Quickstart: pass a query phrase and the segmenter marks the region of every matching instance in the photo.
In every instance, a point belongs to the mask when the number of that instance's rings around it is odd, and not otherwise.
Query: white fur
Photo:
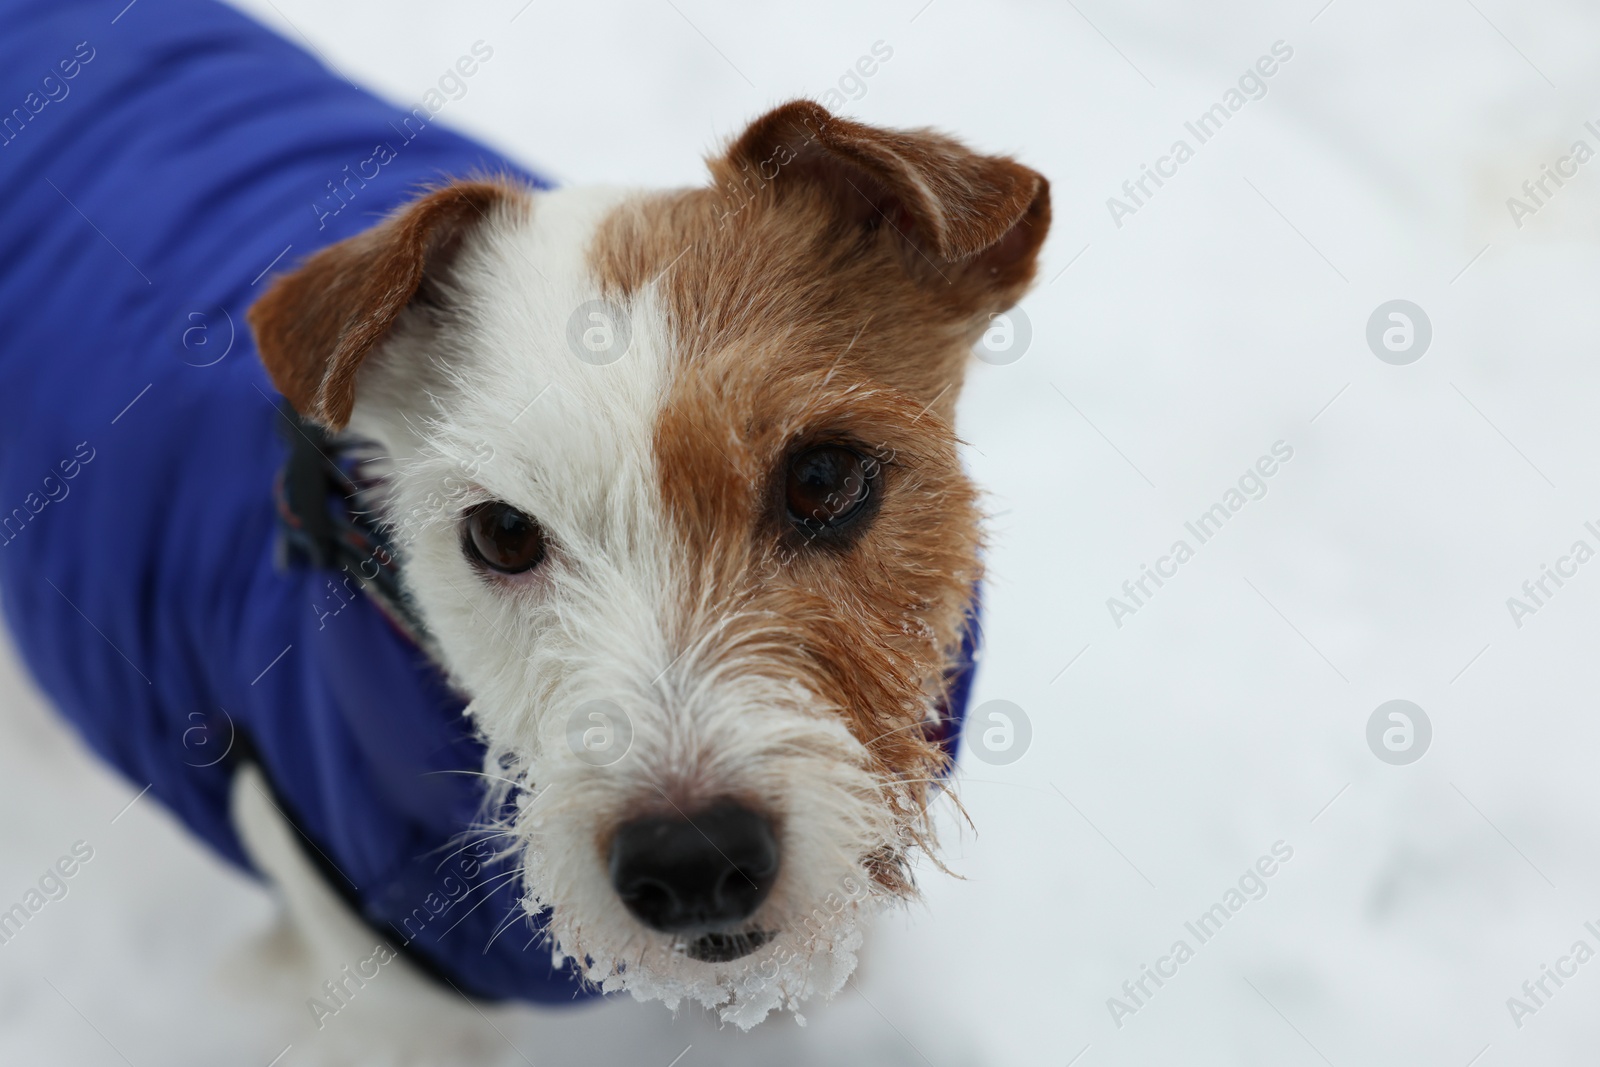
[[[380,446],[389,475],[385,510],[401,548],[404,579],[492,751],[490,771],[522,786],[515,828],[523,855],[528,911],[549,907],[555,950],[579,960],[592,980],[674,1005],[686,997],[720,1009],[725,1019],[749,1028],[774,1008],[837,992],[854,968],[859,919],[879,905],[860,860],[896,831],[858,741],[814,691],[765,669],[751,627],[773,648],[788,640],[781,620],[739,620],[742,652],[729,648],[729,605],[689,602],[682,577],[695,546],[677,544],[662,499],[652,439],[676,365],[663,310],[650,288],[630,308],[633,344],[623,359],[603,367],[581,361],[567,346],[568,321],[575,308],[602,295],[585,262],[596,225],[628,192],[578,190],[535,195],[530,219],[502,208],[470,238],[454,268],[453,298],[465,312],[440,323],[431,311],[411,309],[361,371],[351,432]],[[699,963],[628,914],[610,884],[601,844],[621,821],[663,802],[731,795],[756,798],[780,829],[781,867],[778,884],[751,924],[780,934],[753,955],[725,964]],[[459,522],[466,506],[501,499],[534,516],[550,536],[551,556],[532,576],[489,582],[463,557]],[[632,750],[611,766],[593,767],[574,757],[566,738],[574,709],[598,698],[615,703],[632,723]]]

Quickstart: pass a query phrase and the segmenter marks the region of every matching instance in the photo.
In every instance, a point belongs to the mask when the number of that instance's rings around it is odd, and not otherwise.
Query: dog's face
[[[925,808],[945,761],[931,731],[980,571],[976,494],[959,466],[951,414],[972,342],[1027,287],[1050,218],[1045,180],[1011,160],[977,155],[934,133],[872,130],[800,101],[760,118],[712,165],[711,187],[664,193],[525,190],[507,183],[457,183],[431,193],[373,230],[323,251],[276,285],[251,313],[262,357],[279,388],[303,414],[376,443],[406,586],[493,752],[492,773],[514,784],[515,825],[530,910],[551,908],[550,934],[596,980],[674,1002],[690,995],[748,1026],[778,1004],[837,990],[851,970],[860,914],[878,901],[912,894],[907,858],[929,844]]]

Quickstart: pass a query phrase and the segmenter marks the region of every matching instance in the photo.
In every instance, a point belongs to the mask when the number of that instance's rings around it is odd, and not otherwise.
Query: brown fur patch
[[[445,267],[470,227],[484,220],[499,204],[526,200],[526,192],[509,181],[454,182],[413,202],[380,225],[317,252],[295,271],[277,279],[247,313],[262,361],[277,388],[301,414],[333,429],[343,429],[352,412],[357,371],[418,291],[428,273]]]
[[[837,355],[862,331],[848,362],[871,377],[922,399],[949,418],[971,346],[994,314],[1013,305],[1030,284],[1050,219],[1048,184],[1039,174],[1007,158],[980,156],[941,135],[924,131],[885,131],[834,118],[816,104],[797,100],[757,120],[712,167],[712,188],[661,194],[634,202],[611,215],[597,236],[591,260],[607,292],[624,300],[660,274],[686,365],[708,346],[735,348],[762,337]]]
[[[991,314],[1012,305],[1030,281],[1050,217],[1045,179],[1010,160],[980,156],[935,133],[883,131],[833,118],[816,105],[802,102],[780,108],[754,123],[722,159],[711,161],[714,187],[644,198],[617,209],[601,228],[590,257],[608,295],[624,303],[657,277],[674,344],[673,379],[655,438],[663,494],[692,589],[684,624],[690,634],[733,618],[731,644],[797,679],[839,708],[886,782],[886,797],[914,839],[920,835],[930,779],[944,760],[923,729],[926,705],[958,650],[963,617],[981,570],[977,494],[961,468],[951,421],[969,350]],[[881,504],[862,536],[845,548],[809,541],[786,519],[780,496],[787,459],[799,445],[844,441],[881,464]],[[899,863],[879,862],[875,876],[887,889],[907,890]]]

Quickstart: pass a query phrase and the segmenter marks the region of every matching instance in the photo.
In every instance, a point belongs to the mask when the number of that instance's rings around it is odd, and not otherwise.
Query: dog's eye
[[[515,574],[533,569],[546,557],[545,535],[536,521],[521,511],[503,502],[495,501],[474,506],[466,515],[464,522],[464,546],[468,555],[491,570],[505,574]]]
[[[786,476],[785,497],[790,519],[804,529],[812,531],[841,529],[861,515],[873,494],[873,479],[866,460],[850,448],[839,445],[825,445],[802,450],[790,460]]]

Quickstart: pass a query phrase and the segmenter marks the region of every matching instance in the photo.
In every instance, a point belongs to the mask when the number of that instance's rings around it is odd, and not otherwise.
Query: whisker
[[[470,847],[496,837],[516,837],[515,831],[499,829],[486,829],[481,831],[466,831],[474,836],[464,844],[452,851],[441,860],[435,869],[435,874],[451,858]],[[448,843],[439,847],[440,849],[447,847]]]
[[[493,934],[485,946],[482,954],[487,955],[494,942],[503,933],[514,925],[517,918],[532,919],[520,900],[515,903],[511,912],[506,919]]]
[[[493,889],[487,893],[455,922],[441,934],[437,940],[441,940],[458,926],[463,921],[486,902],[493,897]],[[490,886],[498,881],[499,885],[493,886],[496,890],[508,880],[522,873],[525,868],[520,868],[496,876],[476,886],[472,892]]]
[[[423,776],[454,774],[479,777],[495,781],[499,781],[514,786],[520,786],[524,783],[503,776],[493,775],[486,772],[456,768],[424,772]]]

